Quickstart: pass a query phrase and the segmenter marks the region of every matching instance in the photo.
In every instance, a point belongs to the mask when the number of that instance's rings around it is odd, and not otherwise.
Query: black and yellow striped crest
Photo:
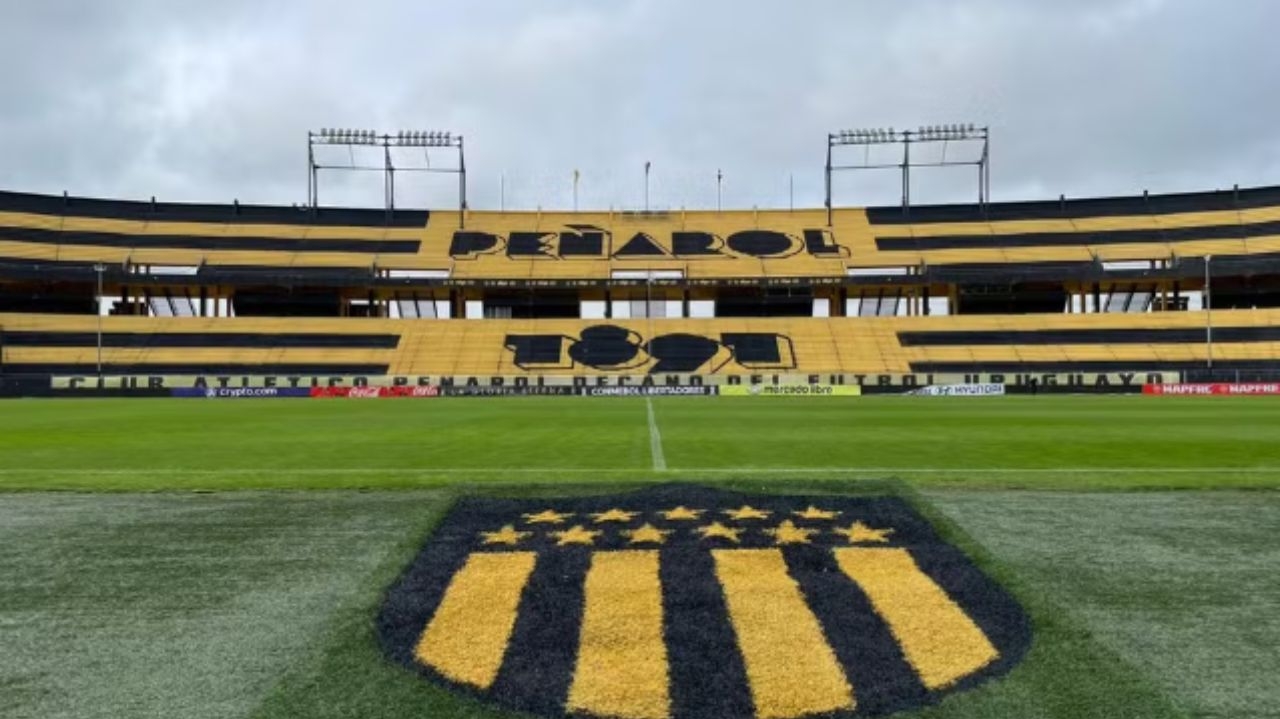
[[[633,719],[779,719],[817,715],[877,716],[922,705],[1005,672],[1021,658],[1030,642],[1029,622],[1018,604],[900,498],[750,495],[679,485],[608,497],[533,500],[467,499],[459,501],[389,593],[377,623],[381,640],[389,657],[429,678],[510,708],[547,716],[588,716]]]

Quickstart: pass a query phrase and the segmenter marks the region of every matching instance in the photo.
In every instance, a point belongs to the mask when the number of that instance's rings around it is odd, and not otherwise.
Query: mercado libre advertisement
[[[719,388],[720,395],[727,396],[818,396],[822,397],[839,396],[858,396],[862,394],[861,387],[854,385],[837,385],[823,384],[789,385],[756,384],[754,385],[724,385]]]

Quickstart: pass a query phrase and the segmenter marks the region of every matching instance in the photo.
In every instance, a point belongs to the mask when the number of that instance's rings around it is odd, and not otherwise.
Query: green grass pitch
[[[759,492],[902,493],[1026,605],[1036,626],[1032,652],[1010,675],[910,716],[962,719],[1016,717],[1280,717],[1274,670],[1280,661],[1280,403],[1270,399],[1097,397],[847,398],[332,400],[119,400],[11,401],[0,403],[0,717],[505,717],[475,700],[457,698],[382,660],[371,622],[383,594],[460,492],[523,496],[605,492],[650,482],[688,480]]]

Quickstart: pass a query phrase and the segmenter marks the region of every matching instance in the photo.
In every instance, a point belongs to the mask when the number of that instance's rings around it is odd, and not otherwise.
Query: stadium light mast
[[[463,136],[451,132],[433,131],[400,130],[394,134],[369,130],[324,128],[318,131],[308,131],[308,207],[313,213],[318,211],[320,170],[359,171],[374,171],[384,173],[384,205],[389,217],[395,210],[395,172],[445,173],[459,175],[459,203],[460,225],[465,226],[467,203],[466,169]],[[345,164],[322,164],[316,160],[316,147],[347,147],[350,153],[351,161]],[[452,167],[432,167],[429,152],[433,148],[445,148],[457,151],[457,165]],[[361,164],[356,161],[354,151],[356,147],[383,148],[383,162],[379,165]],[[392,158],[403,148],[423,148],[423,165],[396,165]]]
[[[1204,306],[1206,314],[1206,349],[1207,369],[1211,371],[1213,366],[1212,323],[1211,282],[1211,265],[1212,255],[1206,254],[1204,258]]]
[[[651,162],[647,160],[644,164],[644,212],[649,213],[649,181],[651,166]]]
[[[990,199],[990,127],[979,127],[973,124],[923,125],[916,130],[898,131],[892,128],[875,128],[844,130],[828,133],[825,169],[825,203],[828,227],[833,223],[832,176],[835,171],[896,169],[901,173],[903,215],[909,215],[911,199],[911,168],[976,166],[978,171],[978,206],[985,212]],[[882,145],[902,145],[902,162],[870,162],[870,147]],[[948,145],[954,143],[980,143],[981,151],[978,159],[947,159],[946,152]],[[924,161],[912,158],[912,144],[939,143],[943,146],[940,160]],[[835,164],[834,158],[836,150],[848,147],[861,147],[865,161],[857,164]]]
[[[94,263],[93,268],[96,274],[96,283],[95,300],[97,317],[96,328],[96,369],[99,388],[102,383],[102,363],[103,329],[102,314],[103,278],[106,267],[101,263]]]

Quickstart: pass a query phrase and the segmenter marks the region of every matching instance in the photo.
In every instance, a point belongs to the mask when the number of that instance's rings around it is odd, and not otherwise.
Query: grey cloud
[[[1275,182],[1280,173],[1280,133],[1275,127],[1280,54],[1271,37],[1280,7],[1268,0],[1153,0],[834,2],[782,3],[757,1],[505,2],[163,2],[158,0],[93,3],[50,0],[0,7],[0,66],[5,68],[0,106],[0,185],[8,189],[199,201],[301,202],[305,195],[304,132],[321,126],[446,129],[466,134],[473,207],[498,207],[501,183],[508,207],[568,207],[574,168],[582,170],[582,206],[633,207],[641,202],[643,162],[653,161],[652,204],[656,207],[714,207],[716,169],[723,169],[726,206],[786,206],[792,177],[798,205],[821,203],[823,135],[839,128],[972,121],[992,125],[996,199],[1186,190]],[[837,203],[896,203],[897,179],[892,174],[840,176]],[[968,199],[973,193],[970,172],[919,174],[916,201]],[[377,178],[333,176],[324,178],[325,201],[377,205],[382,199]],[[405,177],[399,203],[448,207],[456,200],[448,180]]]

